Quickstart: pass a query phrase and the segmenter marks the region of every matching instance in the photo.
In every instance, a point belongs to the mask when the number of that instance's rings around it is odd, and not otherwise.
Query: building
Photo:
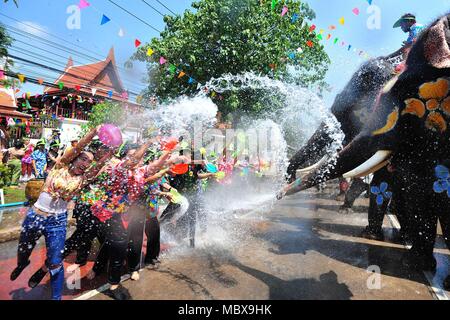
[[[114,52],[114,48],[111,48],[105,60],[89,64],[76,66],[70,57],[64,71],[53,83],[45,88],[43,94],[30,97],[25,96],[18,99],[19,108],[26,108],[28,113],[34,118],[31,124],[32,138],[41,138],[36,133],[41,132],[41,137],[49,139],[53,129],[61,129],[61,143],[65,145],[69,144],[71,140],[78,137],[83,125],[87,123],[88,116],[95,104],[108,100],[119,102],[131,113],[142,111],[142,106],[129,101],[127,92],[122,83],[116,64]],[[130,140],[136,141],[140,133],[137,128],[127,128],[124,133],[125,137]]]

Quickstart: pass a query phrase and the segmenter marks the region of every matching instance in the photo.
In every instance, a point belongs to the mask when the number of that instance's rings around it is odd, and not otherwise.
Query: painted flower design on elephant
[[[405,100],[406,108],[402,111],[402,115],[409,114],[414,115],[422,119],[426,116],[425,125],[427,128],[433,131],[443,133],[447,130],[448,126],[445,116],[450,117],[450,96],[448,96],[450,87],[448,79],[440,78],[437,81],[425,83],[419,87],[419,99],[415,98]]]
[[[376,186],[372,186],[371,189],[371,193],[375,195],[377,195],[376,201],[377,205],[381,206],[384,202],[386,200],[390,200],[392,197],[392,192],[388,191],[388,183],[384,182],[382,182],[379,187]]]
[[[435,192],[440,194],[441,193],[447,192],[448,197],[450,198],[450,173],[448,168],[444,166],[440,165],[438,165],[435,169],[435,174],[438,179],[435,183],[434,182],[433,188]]]

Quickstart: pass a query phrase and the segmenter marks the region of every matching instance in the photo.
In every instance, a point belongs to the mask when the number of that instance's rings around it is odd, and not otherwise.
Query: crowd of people
[[[30,256],[39,238],[44,235],[46,241],[47,259],[28,281],[30,287],[35,288],[49,272],[51,281],[52,299],[61,300],[64,283],[64,273],[63,260],[76,250],[76,268],[87,264],[95,238],[101,245],[96,255],[95,264],[86,277],[91,280],[105,272],[111,288],[105,293],[118,301],[132,298],[127,290],[119,284],[126,264],[132,280],[138,281],[141,267],[144,233],[147,241],[144,263],[149,268],[156,268],[160,263],[160,223],[165,223],[169,232],[178,240],[187,240],[191,247],[195,247],[195,237],[197,221],[204,229],[206,217],[203,208],[203,195],[209,180],[227,183],[222,174],[230,169],[237,168],[247,174],[251,167],[247,160],[240,162],[236,159],[216,158],[215,164],[206,160],[205,148],[194,150],[194,145],[181,144],[182,138],[171,142],[167,138],[156,137],[140,144],[125,142],[118,148],[112,148],[97,138],[99,127],[92,130],[62,153],[59,149],[59,141],[50,141],[50,151],[45,150],[45,143],[40,141],[30,154],[32,171],[36,177],[45,179],[39,196],[29,208],[22,226],[18,247],[17,267],[11,273],[10,278],[13,282],[30,263]],[[69,205],[70,201],[74,203],[72,219],[76,219],[76,231],[66,240]],[[162,198],[169,203],[162,213],[159,205]],[[25,154],[24,148],[20,145],[18,149]]]
[[[35,146],[28,137],[15,142],[13,147],[9,148],[1,149],[1,154],[2,163],[8,167],[8,173],[5,178],[5,186],[10,187],[17,187],[20,183],[24,183],[34,179],[42,179],[46,177],[56,163],[56,159],[60,156],[62,152],[67,152],[78,143],[78,139],[73,139],[70,146],[66,147],[61,145],[59,130],[54,130],[52,136],[47,143],[45,139],[38,140]]]

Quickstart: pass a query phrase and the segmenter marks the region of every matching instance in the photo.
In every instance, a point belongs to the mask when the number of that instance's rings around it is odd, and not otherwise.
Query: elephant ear
[[[436,68],[442,69],[443,68],[450,68],[450,49],[449,45],[450,41],[450,32],[449,15],[442,18],[428,30],[424,44],[424,53],[425,57],[429,64]]]

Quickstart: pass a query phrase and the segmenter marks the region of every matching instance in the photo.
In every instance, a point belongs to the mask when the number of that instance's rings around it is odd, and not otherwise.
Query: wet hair
[[[15,142],[14,146],[16,149],[20,149],[24,147],[24,142],[21,140],[19,140]]]

